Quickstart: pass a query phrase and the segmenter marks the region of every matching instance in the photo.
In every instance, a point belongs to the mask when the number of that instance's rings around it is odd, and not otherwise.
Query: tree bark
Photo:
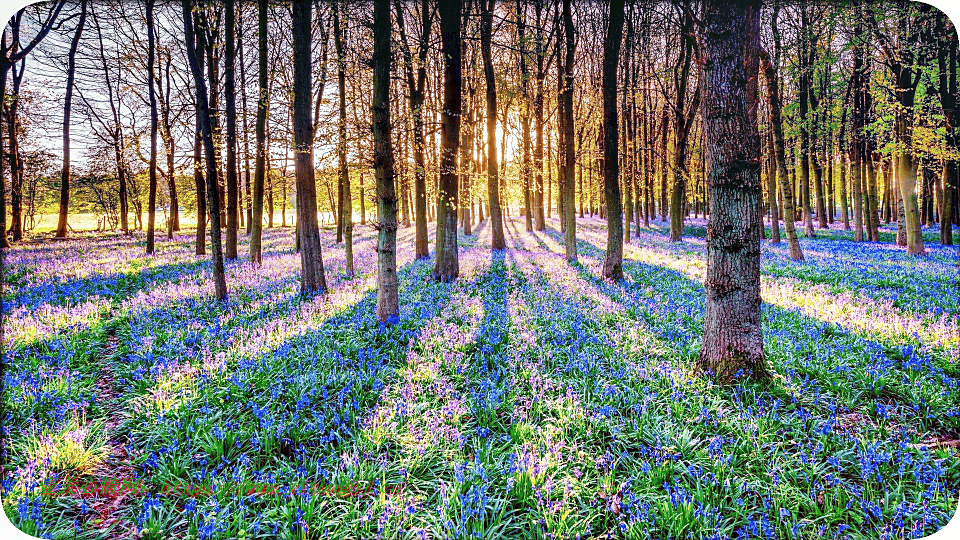
[[[436,263],[433,276],[441,282],[450,282],[456,279],[459,273],[457,226],[458,190],[457,157],[460,145],[460,118],[462,107],[461,88],[462,80],[461,49],[461,10],[462,0],[440,2],[438,7],[441,29],[443,68],[443,105],[441,117],[441,146],[439,190],[437,201]]]
[[[605,279],[619,280],[623,278],[622,265],[623,259],[624,226],[619,177],[619,152],[618,133],[619,129],[617,105],[617,70],[624,24],[624,0],[611,0],[609,11],[607,32],[603,48],[602,86],[604,149],[604,191],[607,204],[607,242],[602,274]]]
[[[55,237],[63,238],[67,236],[70,186],[70,132],[71,110],[76,62],[76,53],[84,26],[87,12],[86,7],[86,0],[81,0],[81,9],[80,16],[74,36],[71,43],[68,55],[67,80],[64,103],[63,138],[63,157],[61,175],[60,198],[58,223]]]
[[[267,24],[268,4],[267,0],[258,0],[258,54],[259,64],[258,83],[259,87],[258,106],[255,129],[256,133],[256,151],[251,223],[250,258],[251,263],[258,265],[262,263],[262,235],[263,221],[264,187],[266,172],[266,123],[269,105],[267,52]],[[272,207],[271,209],[271,224],[272,222]]]
[[[487,185],[489,204],[489,214],[491,233],[491,249],[496,250],[506,249],[503,228],[502,210],[500,203],[498,171],[499,171],[496,143],[497,99],[496,84],[492,59],[491,45],[492,37],[492,18],[496,0],[482,0],[483,10],[481,16],[480,36],[481,40],[481,52],[486,89],[487,164]]]
[[[154,8],[155,0],[146,0],[146,20],[148,39],[147,80],[149,88],[150,118],[150,148],[149,173],[148,219],[146,246],[147,255],[153,254],[155,250],[155,227],[157,180],[157,150],[158,118],[156,90],[153,83],[155,67],[156,45],[154,22]]]
[[[759,42],[759,2],[726,2],[722,0],[707,0],[705,17],[705,70],[706,92],[703,111],[709,174],[708,181],[710,211],[707,229],[707,264],[704,338],[696,368],[724,384],[746,378],[765,379],[770,377],[764,357],[761,323],[760,274],[760,235],[763,211],[759,137],[756,126],[757,81]]]
[[[563,76],[564,80],[562,97],[562,103],[564,160],[565,164],[563,172],[563,212],[562,217],[565,227],[565,251],[567,262],[577,262],[576,229],[574,207],[574,173],[575,161],[573,136],[574,132],[573,100],[574,80],[575,36],[571,8],[571,0],[563,0],[562,5],[565,46],[565,60],[563,64],[564,71]]]
[[[390,112],[390,84],[391,32],[389,0],[374,0],[374,9],[373,87],[372,117],[374,153],[373,162],[376,173],[379,218],[378,229],[378,272],[377,317],[380,322],[390,323],[398,321],[399,316],[397,271],[396,262],[397,199],[394,183],[394,161],[391,137]]]
[[[227,289],[224,270],[220,225],[219,198],[217,193],[216,176],[216,165],[211,120],[207,98],[207,88],[198,58],[198,53],[194,45],[194,33],[191,0],[182,0],[183,21],[188,60],[194,80],[197,102],[197,110],[206,160],[206,190],[211,222],[211,250],[213,261],[213,276],[217,298],[222,301],[227,300]],[[202,35],[204,31],[201,27],[198,33]]]
[[[302,276],[301,289],[303,294],[325,293],[327,288],[324,271],[317,215],[316,185],[314,173],[312,114],[312,80],[311,41],[312,5],[308,2],[294,2],[292,12],[293,61],[294,82],[293,87],[293,112],[294,152],[296,180],[296,197],[297,227],[299,232]]]
[[[784,227],[788,242],[790,255],[792,260],[803,260],[803,254],[798,239],[795,226],[794,198],[786,166],[785,143],[783,131],[782,110],[779,88],[778,66],[775,66],[770,57],[763,49],[758,49],[758,54],[763,66],[767,85],[767,92],[773,132],[774,150],[776,162],[776,176],[779,182],[780,191],[783,202]]]
[[[236,150],[237,146],[236,125],[235,60],[236,56],[235,35],[236,30],[235,17],[235,0],[225,0],[225,20],[226,24],[225,33],[226,43],[224,95],[225,102],[226,136],[226,163],[225,180],[227,192],[227,206],[226,210],[227,224],[226,247],[226,258],[232,260],[238,258],[237,242],[239,223],[239,181]]]

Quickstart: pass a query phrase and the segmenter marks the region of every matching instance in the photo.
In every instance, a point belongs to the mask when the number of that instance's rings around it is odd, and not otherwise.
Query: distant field
[[[89,213],[78,213],[69,215],[68,224],[73,231],[93,231],[98,229],[98,215]],[[37,217],[37,225],[30,231],[37,234],[50,233],[56,230],[58,218],[58,214],[42,214]],[[180,221],[181,228],[187,229],[196,227],[196,214],[181,214]],[[164,230],[166,226],[166,215],[158,214],[156,224],[158,230]],[[295,214],[291,211],[287,211],[286,225],[290,226],[294,225]],[[274,226],[280,226],[282,222],[282,216],[281,212],[274,212]],[[321,212],[319,216],[322,222],[331,222],[332,218],[328,212]],[[132,213],[130,217],[131,224],[135,222]],[[146,223],[146,215],[143,219],[144,227]]]

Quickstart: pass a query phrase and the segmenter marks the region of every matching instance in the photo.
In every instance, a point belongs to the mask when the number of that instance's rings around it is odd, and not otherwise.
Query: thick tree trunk
[[[461,47],[461,0],[440,2],[438,7],[441,29],[443,68],[443,102],[441,118],[441,148],[439,189],[437,203],[436,263],[433,276],[441,282],[451,282],[459,276],[457,224],[458,190],[457,157],[460,146],[460,116],[462,109],[461,86],[462,82]]]
[[[194,46],[194,33],[190,0],[182,0],[182,5],[185,39],[187,46],[187,55],[194,81],[197,101],[197,114],[199,118],[206,160],[206,191],[211,220],[211,249],[213,261],[213,276],[217,298],[222,301],[227,300],[227,288],[225,278],[221,238],[219,203],[216,181],[216,165],[211,120],[207,98],[207,88],[198,58],[198,53]],[[205,30],[201,28],[198,33],[202,35]]]
[[[81,12],[74,36],[72,40],[68,54],[67,79],[63,109],[64,113],[62,145],[63,151],[61,178],[59,212],[56,236],[62,238],[67,236],[70,186],[70,120],[76,61],[76,53],[85,23],[86,15],[86,0],[81,0]]]
[[[266,172],[266,123],[269,104],[268,82],[267,47],[267,25],[268,5],[267,0],[258,0],[258,50],[259,66],[258,83],[259,87],[258,106],[255,129],[256,133],[256,149],[254,181],[251,222],[250,259],[251,263],[259,265],[263,261],[261,252],[263,220],[264,188]],[[271,206],[271,224],[272,222],[272,204]]]
[[[697,370],[708,374],[724,384],[744,378],[765,379],[770,376],[765,363],[761,325],[760,268],[760,234],[763,212],[759,138],[756,128],[757,57],[759,48],[759,2],[725,2],[721,0],[708,0],[705,15],[705,78],[706,93],[703,111],[709,167],[708,185],[710,210],[707,231],[707,263],[705,316],[703,345],[697,363]]]
[[[301,290],[304,294],[325,293],[327,288],[324,271],[317,214],[316,184],[314,174],[312,112],[311,16],[312,8],[310,2],[294,2],[292,15],[293,59],[294,82],[293,87],[293,112],[294,152],[297,195],[296,199],[297,227],[299,232],[302,276]]]
[[[623,278],[622,266],[623,258],[624,227],[619,180],[618,140],[619,130],[617,103],[617,69],[624,23],[624,0],[611,0],[606,37],[603,48],[602,94],[603,102],[603,119],[604,191],[608,206],[607,221],[607,242],[602,274],[605,279],[619,280]]]
[[[390,112],[390,86],[391,30],[389,10],[389,0],[374,0],[374,17],[373,84],[372,121],[374,153],[373,162],[376,173],[379,217],[378,230],[378,272],[377,317],[380,322],[393,323],[399,319],[397,267],[396,262],[397,199],[394,183],[394,161],[391,137]]]

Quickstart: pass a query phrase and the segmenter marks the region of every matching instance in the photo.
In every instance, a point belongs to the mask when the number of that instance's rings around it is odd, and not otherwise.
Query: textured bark
[[[206,192],[211,222],[211,250],[213,261],[213,277],[217,298],[222,301],[227,300],[227,288],[225,279],[220,227],[219,198],[217,193],[216,176],[216,165],[211,120],[207,98],[207,89],[198,57],[198,53],[194,46],[194,33],[190,0],[182,0],[183,18],[187,55],[194,81],[197,103],[197,110],[206,160]],[[204,30],[200,29],[198,34],[202,35]]]
[[[447,282],[455,280],[459,274],[457,223],[458,194],[457,156],[460,145],[460,129],[462,69],[461,62],[461,0],[455,0],[448,2],[440,2],[438,7],[441,29],[443,68],[443,102],[441,118],[441,147],[439,188],[437,204],[436,262],[433,276],[440,281]]]
[[[153,82],[155,67],[156,45],[154,22],[154,8],[155,0],[146,0],[146,20],[148,39],[147,79],[149,88],[150,122],[150,147],[149,170],[148,220],[146,244],[146,254],[153,254],[155,250],[155,229],[156,207],[157,177],[157,151],[158,117],[156,89]]]
[[[745,378],[764,379],[770,376],[765,364],[761,326],[760,271],[760,235],[763,212],[759,136],[756,129],[757,55],[759,48],[759,2],[725,2],[721,0],[708,0],[705,15],[705,72],[706,92],[703,110],[709,171],[708,181],[710,212],[707,230],[707,263],[705,315],[703,344],[696,366],[698,371],[712,376],[722,384]]]
[[[238,258],[237,240],[239,225],[239,180],[236,150],[237,146],[236,121],[235,60],[236,56],[235,35],[236,30],[235,17],[235,0],[225,0],[225,35],[226,43],[224,95],[226,130],[226,164],[225,179],[227,195],[226,215],[227,219],[226,242],[226,250],[225,257],[230,260]]]
[[[256,134],[256,151],[251,223],[250,251],[249,255],[251,263],[260,265],[262,258],[261,254],[263,219],[263,213],[266,151],[266,123],[269,104],[267,61],[267,17],[268,7],[267,0],[258,0],[258,52],[259,64],[258,83],[259,87],[258,106],[255,128]]]
[[[293,113],[294,153],[297,195],[296,199],[297,227],[299,232],[302,276],[301,290],[304,294],[325,293],[327,288],[324,271],[317,214],[316,184],[314,174],[312,112],[311,11],[313,6],[307,2],[294,2],[292,15],[293,59]]]
[[[67,78],[63,111],[64,111],[62,133],[63,149],[58,224],[55,236],[61,238],[66,237],[68,224],[67,220],[69,207],[70,181],[70,131],[71,111],[76,61],[76,53],[85,23],[87,11],[86,6],[86,0],[81,0],[81,9],[80,16],[68,54]],[[148,5],[152,7],[152,2]]]
[[[624,227],[619,180],[618,135],[619,130],[617,104],[617,69],[624,23],[624,0],[611,0],[608,21],[607,33],[603,48],[602,95],[603,102],[604,164],[604,191],[607,202],[607,242],[602,274],[605,279],[619,280],[623,278],[622,266],[623,258]]]
[[[373,162],[376,173],[377,193],[379,217],[378,230],[378,272],[377,317],[379,321],[390,323],[399,317],[398,296],[398,285],[396,261],[397,199],[394,183],[394,160],[391,137],[390,112],[390,81],[391,33],[389,0],[374,0],[373,29],[374,33],[373,68],[373,87],[372,118],[374,151]]]

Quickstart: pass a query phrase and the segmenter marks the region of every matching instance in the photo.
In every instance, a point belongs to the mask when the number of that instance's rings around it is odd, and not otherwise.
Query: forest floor
[[[892,243],[891,226],[884,227],[883,243],[853,243],[851,232],[834,229],[801,241],[807,261],[790,262],[784,245],[762,245],[765,353],[776,378],[768,384],[720,387],[692,374],[703,326],[704,221],[691,220],[683,243],[667,243],[665,223],[641,231],[625,250],[624,282],[613,284],[598,279],[606,235],[603,220],[578,220],[579,264],[567,265],[555,217],[544,233],[525,233],[522,219],[509,218],[506,229],[509,250],[491,253],[486,222],[474,237],[462,237],[459,280],[449,285],[431,281],[432,261],[412,261],[412,226],[399,230],[400,323],[386,328],[375,321],[376,252],[372,227],[359,225],[355,245],[357,278],[344,280],[343,250],[328,228],[322,231],[329,292],[323,297],[302,298],[292,228],[266,230],[262,268],[228,262],[229,304],[213,299],[209,257],[195,257],[191,231],[158,242],[157,256],[145,257],[143,236],[80,235],[63,242],[45,236],[16,246],[5,255],[3,309],[3,509],[23,532],[53,538],[267,538],[896,538],[925,536],[944,526],[955,513],[960,493],[960,309],[957,292],[957,250],[935,245],[936,231],[927,231],[928,256],[913,259]]]

